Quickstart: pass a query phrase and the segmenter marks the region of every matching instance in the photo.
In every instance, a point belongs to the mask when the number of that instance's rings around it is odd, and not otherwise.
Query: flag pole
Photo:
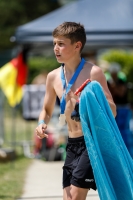
[[[0,128],[1,126],[0,131],[0,148],[1,148],[4,142],[5,137],[4,136],[4,108],[3,110],[4,106],[4,95],[0,87]]]

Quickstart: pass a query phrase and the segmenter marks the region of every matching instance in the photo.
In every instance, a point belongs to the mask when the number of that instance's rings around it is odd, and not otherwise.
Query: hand
[[[71,114],[71,119],[76,121],[77,122],[81,121],[80,120],[79,109],[79,102],[76,102],[75,108],[73,112]]]
[[[37,135],[39,139],[43,139],[44,137],[48,138],[48,136],[45,132],[47,128],[47,125],[45,124],[40,124],[36,129],[36,135]]]
[[[66,96],[66,101],[65,114],[66,116],[70,116],[75,107],[76,101],[76,99],[74,93],[71,91],[70,90]]]

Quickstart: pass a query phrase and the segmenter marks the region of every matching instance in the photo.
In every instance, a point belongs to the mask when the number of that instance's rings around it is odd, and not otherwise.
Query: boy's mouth
[[[58,59],[61,55],[60,54],[56,54],[56,56]]]

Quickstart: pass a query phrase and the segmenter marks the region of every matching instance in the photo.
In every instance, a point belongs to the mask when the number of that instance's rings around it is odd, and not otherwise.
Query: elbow
[[[117,111],[116,106],[114,102],[110,102],[109,105],[110,103],[110,107],[112,111],[113,116],[116,117],[117,113]]]
[[[114,103],[113,114],[115,118],[117,114],[116,106]]]

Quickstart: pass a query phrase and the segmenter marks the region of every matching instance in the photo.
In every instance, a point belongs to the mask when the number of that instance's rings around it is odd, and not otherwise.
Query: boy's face
[[[56,58],[59,63],[65,63],[72,59],[74,57],[75,53],[79,51],[80,53],[80,48],[78,51],[77,46],[77,42],[73,44],[72,45],[71,40],[63,36],[57,36],[59,37],[55,37],[53,40],[54,47],[54,51]]]

